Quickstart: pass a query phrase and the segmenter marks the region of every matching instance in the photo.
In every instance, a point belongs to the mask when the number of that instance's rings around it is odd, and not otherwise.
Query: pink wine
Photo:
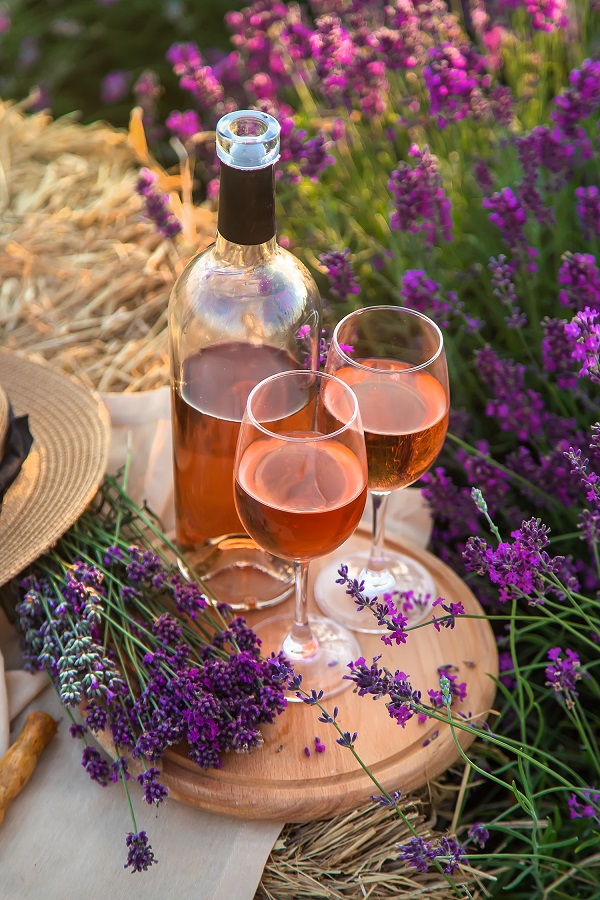
[[[266,345],[256,347],[245,343],[232,342],[204,349],[184,361],[181,392],[174,388],[172,394],[174,477],[177,540],[185,547],[193,547],[211,537],[244,531],[235,508],[233,492],[233,465],[238,434],[248,395],[259,381],[277,372],[298,368],[292,358],[282,350]]]
[[[363,468],[360,461],[350,449],[336,440],[286,442],[273,438],[263,438],[249,444],[241,458],[235,483],[236,504],[247,531],[262,548],[284,559],[310,559],[325,555],[340,546],[355,530],[363,511],[367,495]]]
[[[448,426],[449,410],[448,398],[443,386],[433,375],[425,371],[406,372],[408,365],[394,360],[376,359],[358,359],[360,365],[385,370],[385,374],[373,373],[351,366],[340,367],[334,374],[351,386],[357,396],[365,435],[370,489],[374,491],[387,491],[399,489],[415,482],[430,468],[441,450]]]

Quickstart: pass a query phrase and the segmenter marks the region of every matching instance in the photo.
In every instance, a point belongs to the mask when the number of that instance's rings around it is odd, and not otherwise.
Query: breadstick
[[[12,801],[24,787],[32,775],[39,756],[57,731],[57,724],[53,718],[44,712],[40,711],[35,711],[28,714],[21,733],[0,760],[0,825],[4,818],[6,810]]]

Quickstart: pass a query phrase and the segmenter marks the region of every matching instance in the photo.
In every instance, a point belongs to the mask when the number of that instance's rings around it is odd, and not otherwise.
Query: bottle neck
[[[218,220],[218,235],[230,244],[252,247],[267,244],[275,240],[275,202],[274,169],[272,165],[260,169],[252,170],[237,169],[221,163]]]

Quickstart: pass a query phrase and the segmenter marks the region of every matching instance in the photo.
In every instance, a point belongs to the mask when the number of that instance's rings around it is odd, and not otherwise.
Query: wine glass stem
[[[318,650],[318,642],[312,633],[308,619],[308,583],[309,561],[294,561],[296,596],[294,621],[290,632],[283,642],[283,650],[286,656],[292,660],[297,659],[306,659],[315,655]]]
[[[375,492],[371,492],[373,514],[372,523],[372,539],[367,567],[368,570],[375,573],[382,572],[386,567],[384,555],[385,521],[388,501],[391,492]]]

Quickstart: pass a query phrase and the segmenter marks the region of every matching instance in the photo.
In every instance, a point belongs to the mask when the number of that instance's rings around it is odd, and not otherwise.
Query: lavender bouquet
[[[201,584],[182,575],[176,550],[165,537],[149,511],[136,506],[116,478],[107,477],[94,504],[48,554],[39,559],[22,583],[22,597],[17,607],[27,668],[48,673],[71,719],[70,735],[83,742],[82,763],[91,779],[103,786],[119,782],[125,789],[134,829],[126,835],[127,866],[139,873],[156,861],[145,831],[138,828],[128,784],[133,773],[148,804],[159,804],[168,794],[161,780],[160,762],[167,749],[178,744],[199,767],[220,767],[226,752],[250,752],[263,744],[259,726],[273,721],[286,705],[280,678],[272,664],[260,657],[259,641],[240,616],[233,618],[226,605],[206,595]],[[113,749],[110,757],[99,749],[95,737]]]

